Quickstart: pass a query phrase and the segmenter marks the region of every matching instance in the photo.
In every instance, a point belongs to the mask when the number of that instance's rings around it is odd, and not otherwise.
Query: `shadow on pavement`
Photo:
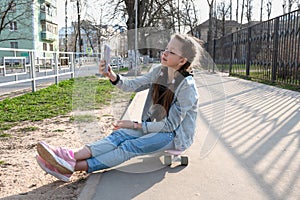
[[[162,181],[165,177],[167,173],[177,173],[185,168],[184,167],[178,166],[173,168],[167,167],[162,168],[155,171],[142,173],[131,173],[118,170],[111,170],[103,173],[97,187],[97,196],[94,196],[93,199],[116,199],[129,200],[134,198],[138,196],[148,190],[156,184]]]
[[[210,131],[217,139],[239,163],[248,173],[254,179],[256,183],[270,199],[298,199],[300,196],[299,190],[300,182],[300,126],[299,122],[300,116],[300,93],[243,80],[229,81],[227,77],[223,82],[226,94],[226,104],[220,105],[221,99],[202,101],[199,108],[199,114],[204,123],[210,127]],[[224,105],[226,108],[226,116],[222,125],[216,123],[216,127],[212,120],[214,113],[213,109],[221,109]],[[200,90],[214,92],[215,88],[209,88],[212,86],[199,83],[201,84]]]

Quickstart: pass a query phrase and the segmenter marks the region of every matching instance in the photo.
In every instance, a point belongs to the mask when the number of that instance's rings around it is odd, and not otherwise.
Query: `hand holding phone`
[[[108,72],[108,66],[110,63],[110,52],[111,50],[109,46],[108,45],[104,45],[104,59],[106,64],[105,65],[105,72]]]

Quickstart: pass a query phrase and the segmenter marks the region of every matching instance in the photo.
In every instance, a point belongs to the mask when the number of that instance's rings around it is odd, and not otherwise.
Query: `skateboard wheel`
[[[188,157],[186,156],[181,156],[181,165],[186,166],[188,165]]]
[[[164,164],[170,166],[172,163],[172,156],[166,155],[168,156],[164,156]]]

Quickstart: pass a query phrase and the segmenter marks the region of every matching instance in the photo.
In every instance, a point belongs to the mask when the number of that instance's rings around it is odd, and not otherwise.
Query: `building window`
[[[46,24],[44,23],[41,24],[42,30],[42,31],[46,31]]]
[[[47,51],[47,43],[43,43],[43,50],[46,51]]]
[[[53,51],[54,50],[53,45],[54,44],[50,44],[50,51]]]
[[[12,48],[18,48],[18,42],[10,42],[11,49]]]
[[[17,22],[15,21],[11,22],[10,23],[10,30],[12,31],[16,31],[17,29]]]
[[[46,4],[46,13],[50,16],[52,16],[52,9],[50,4]]]
[[[41,11],[45,12],[46,10],[44,3],[43,5],[42,3],[40,7]]]
[[[52,25],[48,23],[47,26],[47,30],[48,32],[52,32]]]
[[[57,28],[55,25],[53,28],[53,33],[56,34],[58,33]]]

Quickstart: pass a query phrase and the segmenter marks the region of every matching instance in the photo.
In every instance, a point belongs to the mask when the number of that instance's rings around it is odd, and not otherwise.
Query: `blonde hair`
[[[190,71],[193,67],[199,66],[200,64],[200,58],[204,51],[203,46],[203,41],[193,36],[185,34],[181,34],[175,33],[177,34],[172,35],[172,38],[176,38],[182,45],[181,47],[182,57],[185,57],[190,65],[189,64],[189,69],[186,70]]]
[[[156,83],[153,84],[152,98],[154,106],[156,120],[160,120],[168,114],[171,104],[174,98],[174,92],[176,88],[183,79],[183,78],[187,76],[192,75],[193,70],[193,66],[197,66],[201,54],[203,50],[201,45],[201,41],[194,37],[188,35],[182,34],[173,34],[171,39],[175,38],[182,44],[180,48],[182,55],[180,55],[188,60],[178,71],[177,81],[173,84],[166,87],[166,83],[163,82],[167,79],[167,68],[162,68],[163,75],[158,78]],[[163,89],[161,88],[165,88],[164,92],[159,92]],[[160,104],[162,106],[156,106]]]

